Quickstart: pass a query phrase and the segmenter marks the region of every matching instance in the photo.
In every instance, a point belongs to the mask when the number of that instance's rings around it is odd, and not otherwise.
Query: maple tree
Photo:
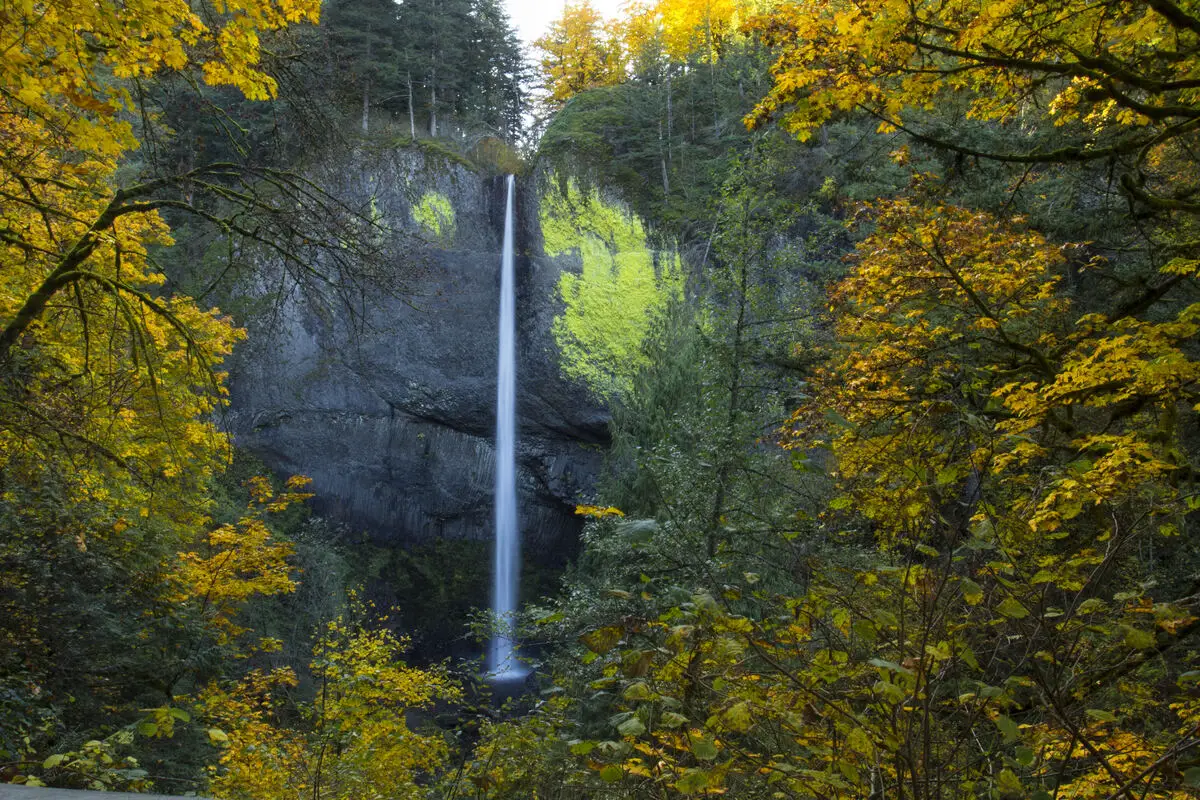
[[[217,313],[203,311],[187,297],[162,295],[164,277],[149,258],[148,249],[172,241],[158,211],[190,205],[171,189],[187,182],[236,197],[228,179],[244,174],[231,165],[200,168],[183,177],[159,177],[123,184],[117,173],[123,156],[138,147],[130,117],[139,112],[133,83],[160,70],[197,67],[209,84],[235,86],[251,98],[269,98],[276,84],[259,66],[259,34],[317,17],[316,2],[252,2],[227,4],[223,14],[204,21],[185,4],[148,2],[134,11],[104,3],[75,6],[7,6],[2,13],[0,192],[5,197],[0,242],[6,266],[0,298],[0,367],[4,384],[0,407],[4,425],[0,464],[11,474],[40,471],[46,465],[69,459],[76,497],[109,502],[118,527],[139,516],[164,513],[186,527],[204,519],[202,509],[190,500],[228,454],[226,442],[206,419],[222,402],[219,365],[241,333]]]
[[[589,685],[611,699],[608,735],[588,736],[572,749],[612,794],[863,797],[1189,797],[1200,777],[1190,752],[1200,744],[1190,641],[1198,626],[1194,585],[1166,568],[1171,552],[1184,552],[1195,493],[1184,435],[1195,412],[1192,306],[1155,323],[1080,315],[1057,285],[1070,250],[985,213],[906,200],[874,203],[850,273],[832,292],[838,340],[829,363],[811,382],[811,398],[793,418],[786,444],[800,454],[828,450],[838,486],[817,524],[843,551],[800,583],[779,575],[737,574],[736,543],[710,561],[686,601],[672,600],[689,586],[661,580],[643,560],[639,581],[605,590],[617,605],[580,638],[591,664]],[[607,521],[596,542],[653,542],[668,532],[634,539],[647,521]],[[1162,561],[1140,555],[1161,549]]]
[[[1190,152],[1199,115],[1194,72],[1200,46],[1200,26],[1192,4],[1161,0],[1085,3],[1027,0],[979,5],[968,3],[901,3],[879,0],[870,3],[782,4],[746,26],[774,49],[773,86],[746,120],[753,127],[778,118],[787,129],[804,138],[835,114],[858,109],[876,118],[883,129],[898,129],[947,151],[1019,164],[1104,162],[1119,168],[1121,188],[1138,204],[1162,214],[1194,213],[1200,209],[1192,198],[1195,168]],[[954,107],[962,101],[968,118],[1005,124],[1003,144],[976,148],[926,124],[925,113],[939,106]],[[1184,243],[1193,235],[1189,221],[1172,244]],[[1020,125],[1044,115],[1050,125]]]
[[[247,632],[233,621],[236,614],[251,597],[292,592],[297,588],[288,559],[293,553],[293,546],[285,541],[274,540],[265,520],[265,514],[282,512],[292,504],[312,497],[311,493],[299,491],[312,482],[306,477],[294,476],[287,481],[287,491],[277,495],[267,478],[255,475],[248,483],[252,499],[246,514],[234,524],[221,525],[204,536],[204,552],[182,552],[173,577],[178,587],[174,601],[198,603],[210,626],[218,630],[220,639],[225,640]]]
[[[461,699],[460,689],[443,670],[411,668],[400,661],[408,641],[374,625],[369,627],[344,616],[327,623],[314,648],[311,669],[318,686],[313,699],[294,708],[280,692],[296,685],[296,675],[287,667],[268,672],[257,670],[230,685],[211,684],[198,699],[201,716],[219,727],[223,750],[210,785],[216,797],[265,799],[301,796],[350,798],[425,797],[416,779],[442,768],[449,754],[446,740],[436,732],[412,731],[405,716],[411,711],[431,708],[435,702]],[[303,725],[288,721],[298,711]],[[353,613],[361,615],[366,609],[360,605]]]
[[[812,375],[783,440],[802,470],[829,470],[834,494],[776,545],[825,548],[791,576],[743,566],[780,557],[775,549],[754,550],[748,524],[736,522],[707,560],[692,559],[671,540],[695,541],[696,527],[669,505],[677,484],[658,488],[660,519],[594,523],[585,558],[638,552],[597,586],[576,578],[573,592],[592,591],[593,618],[578,640],[588,652],[556,678],[585,707],[602,708],[608,724],[582,713],[572,751],[597,797],[734,794],[739,797],[1190,797],[1198,784],[1194,635],[1198,629],[1195,578],[1171,568],[1193,553],[1197,384],[1193,174],[1195,26],[1191,8],[1170,3],[782,4],[750,25],[775,50],[774,87],[747,121],[758,128],[777,118],[805,140],[835,116],[863,117],[936,153],[1031,167],[1014,185],[1101,163],[1131,210],[1117,235],[1100,243],[1056,244],[1011,213],[1013,185],[999,215],[953,205],[956,176],[917,175],[904,200],[877,200],[864,206],[850,274],[832,288],[830,362]],[[571,599],[539,622],[580,632],[579,600]],[[1085,214],[1096,198],[1087,194],[1069,213]],[[893,163],[908,165],[909,148],[899,148]]]
[[[153,254],[173,241],[160,211],[178,209],[213,221],[232,237],[285,228],[271,221],[253,231],[244,218],[222,215],[221,206],[263,209],[282,199],[299,218],[328,199],[308,182],[282,172],[221,163],[173,174],[139,174],[135,126],[154,127],[154,111],[142,104],[144,83],[161,71],[187,72],[213,86],[233,86],[253,100],[272,96],[276,83],[260,66],[260,38],[295,22],[316,21],[319,3],[233,2],[201,14],[185,3],[7,4],[0,12],[0,256],[4,264],[0,287],[0,503],[7,533],[0,544],[5,617],[1,683],[27,707],[3,718],[4,780],[36,782],[37,763],[57,782],[145,787],[115,750],[129,746],[135,736],[128,729],[74,748],[57,738],[92,713],[123,716],[139,706],[138,690],[170,700],[177,680],[191,669],[184,641],[197,632],[189,615],[194,589],[213,601],[209,622],[231,632],[233,615],[251,594],[282,591],[288,583],[285,553],[252,513],[239,527],[246,540],[218,528],[208,542],[238,563],[239,574],[219,576],[198,556],[173,577],[179,552],[210,526],[213,481],[230,464],[231,444],[214,422],[226,400],[221,365],[243,333],[226,316],[163,288],[166,279]],[[275,236],[275,249],[286,259],[302,250]],[[47,746],[59,749],[43,762],[35,756]],[[116,682],[107,671],[126,671]],[[201,572],[214,578],[201,588]],[[254,585],[238,593],[238,580]]]
[[[737,0],[658,0],[658,2],[636,4],[630,8],[622,27],[629,52],[637,53],[657,38],[668,56],[680,62],[686,62],[692,55],[698,55],[703,63],[718,60],[730,41],[739,38],[742,23],[757,10],[756,4]]]
[[[613,25],[606,20],[585,0],[581,3],[566,6],[561,17],[552,23],[548,32],[534,43],[541,51],[542,84],[546,94],[546,103],[553,108],[559,107],[573,96],[588,89],[621,82],[625,75],[625,56]]]

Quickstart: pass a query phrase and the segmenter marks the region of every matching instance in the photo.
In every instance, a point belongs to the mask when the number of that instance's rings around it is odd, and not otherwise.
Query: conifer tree
[[[398,48],[399,24],[396,4],[390,0],[339,0],[328,8],[327,19],[331,58],[330,66],[343,91],[353,97],[361,99],[363,132],[368,132],[372,105],[390,100],[399,94],[402,53]]]

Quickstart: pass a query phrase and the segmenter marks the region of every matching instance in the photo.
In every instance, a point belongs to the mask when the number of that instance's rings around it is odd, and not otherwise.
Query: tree
[[[687,61],[692,55],[699,55],[702,62],[711,64],[721,57],[730,40],[737,36],[740,18],[747,14],[754,5],[740,0],[660,0],[654,3],[642,5],[631,10],[626,28],[632,46],[649,40],[648,32],[656,29],[669,56],[679,62]]]
[[[402,47],[406,55],[405,68],[412,81],[423,88],[422,104],[427,114],[429,136],[439,136],[439,114],[449,114],[453,111],[461,85],[469,76],[458,67],[472,58],[469,51],[472,27],[470,0],[415,0],[401,5],[400,22],[404,37]]]
[[[116,176],[120,156],[138,145],[125,115],[138,110],[126,79],[196,65],[211,84],[232,84],[252,97],[268,97],[275,82],[258,69],[258,30],[269,31],[316,16],[317,5],[291,2],[233,3],[223,19],[207,24],[189,10],[170,4],[151,5],[135,18],[102,3],[69,15],[35,9],[6,11],[5,58],[2,66],[4,143],[0,152],[0,189],[6,200],[1,224],[5,270],[0,302],[0,400],[6,433],[0,454],[0,465],[11,477],[68,458],[77,458],[71,479],[76,497],[109,498],[118,514],[171,508],[184,525],[197,517],[186,500],[223,455],[223,439],[204,418],[222,402],[212,376],[239,334],[218,313],[202,311],[186,298],[161,297],[154,289],[163,279],[146,256],[148,246],[170,242],[158,210],[184,203],[166,192],[192,180],[230,193],[220,182],[235,170],[226,166],[199,170],[175,179],[157,177],[118,189]]]
[[[210,788],[218,798],[257,800],[302,796],[338,798],[418,798],[426,796],[416,779],[442,768],[449,754],[445,739],[437,733],[422,733],[409,729],[407,714],[462,697],[458,687],[442,670],[410,668],[399,660],[408,643],[384,629],[366,627],[363,620],[349,621],[342,616],[328,623],[314,649],[311,669],[318,688],[312,700],[292,708],[278,693],[297,683],[291,670],[255,671],[232,685],[211,684],[198,700],[204,718],[219,726],[227,742]],[[298,711],[304,723],[297,726],[293,721]]]
[[[164,521],[149,517],[111,521],[111,510],[99,501],[56,509],[52,501],[12,482],[13,495],[0,504],[0,522],[7,534],[0,542],[0,559],[5,575],[0,636],[8,645],[0,662],[0,680],[7,700],[0,709],[0,746],[5,756],[4,779],[34,785],[147,789],[151,780],[138,761],[154,768],[155,776],[193,782],[198,777],[184,766],[191,760],[177,753],[165,764],[153,764],[163,749],[152,742],[184,730],[179,747],[184,750],[198,746],[186,707],[187,694],[234,663],[277,651],[282,642],[246,628],[246,610],[255,600],[294,592],[296,585],[291,543],[274,532],[267,518],[310,496],[298,491],[308,480],[296,477],[278,494],[267,479],[256,475],[247,482],[247,500],[243,509],[214,509],[232,521],[211,528],[194,542],[183,543]],[[42,480],[55,480],[54,470],[43,469]]]
[[[519,127],[526,68],[516,35],[502,7],[492,0],[410,0],[399,7],[399,30],[397,43],[409,109],[411,132],[415,135],[417,110],[427,117],[429,136],[440,135],[439,119],[450,120],[468,130],[474,130],[515,140]]]
[[[461,71],[471,82],[464,90],[461,114],[469,123],[482,124],[510,142],[518,141],[522,125],[521,119],[526,91],[524,85],[528,71],[520,42],[504,8],[497,0],[475,0],[471,13],[472,37],[466,68]]]
[[[858,108],[876,117],[885,128],[902,128],[915,137],[961,155],[1029,164],[1102,162],[1120,166],[1122,187],[1134,204],[1163,215],[1195,214],[1200,208],[1190,197],[1195,166],[1189,150],[1200,114],[1195,98],[1193,69],[1200,52],[1200,26],[1192,4],[1160,0],[1137,2],[1066,3],[1031,0],[985,8],[965,3],[786,4],[750,24],[776,52],[775,85],[746,121],[755,126],[775,118],[804,138],[834,114]],[[966,98],[970,118],[1006,123],[1003,144],[975,149],[921,125],[922,111]],[[1163,233],[1172,246],[1187,244],[1194,223],[1188,220],[1176,238]],[[1054,126],[1019,126],[1019,121],[1047,114]]]
[[[546,103],[552,108],[559,108],[571,97],[590,88],[618,83],[625,78],[625,57],[618,38],[611,25],[607,24],[596,10],[585,0],[582,4],[566,6],[562,17],[552,23],[549,32],[534,43],[541,50],[542,86],[546,93]]]
[[[347,219],[314,184],[289,173],[226,162],[186,168],[182,173],[155,173],[136,159],[137,133],[153,131],[153,110],[141,105],[148,80],[167,70],[264,100],[277,87],[260,62],[260,39],[293,23],[317,20],[318,3],[237,1],[203,18],[184,3],[147,3],[131,14],[122,4],[101,2],[71,8],[31,4],[0,10],[0,197],[0,466],[4,624],[0,680],[18,701],[5,704],[0,730],[7,759],[22,760],[65,733],[78,737],[103,714],[126,714],[166,685],[147,666],[193,631],[176,628],[156,639],[167,578],[181,551],[209,526],[212,481],[229,461],[230,444],[215,422],[226,401],[221,363],[242,334],[226,316],[166,289],[154,252],[172,241],[161,212],[178,210],[210,220],[229,236],[258,241],[297,266],[323,236],[302,220],[320,206],[327,217]],[[3,779],[19,778],[6,765]]]
[[[402,54],[397,41],[401,34],[397,4],[390,0],[343,0],[330,6],[324,25],[330,37],[331,69],[339,81],[348,82],[353,94],[361,100],[362,115],[361,126],[364,133],[368,132],[371,104],[398,98],[401,82]]]
[[[1065,254],[1041,237],[978,212],[901,200],[876,203],[851,273],[833,292],[839,344],[797,416],[788,442],[797,454],[828,447],[840,487],[820,519],[823,532],[840,540],[843,556],[814,564],[808,584],[780,591],[762,575],[727,572],[665,613],[644,613],[660,595],[657,575],[642,583],[640,603],[582,639],[621,701],[611,718],[617,741],[590,741],[585,749],[600,777],[641,793],[863,797],[1079,796],[1093,798],[1190,796],[1197,778],[1190,753],[1200,742],[1190,649],[1197,628],[1194,579],[1177,577],[1171,558],[1188,554],[1187,514],[1195,505],[1186,443],[1197,364],[1185,351],[1196,330],[1190,315],[1152,324],[1079,315],[1056,289]]]

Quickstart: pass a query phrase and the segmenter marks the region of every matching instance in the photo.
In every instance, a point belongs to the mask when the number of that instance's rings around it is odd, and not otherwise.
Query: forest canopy
[[[1157,0],[642,2],[610,21],[586,3],[570,5],[536,44],[540,73],[531,79],[507,16],[493,0],[177,3],[149,0],[137,6],[29,4],[0,8],[0,253],[0,780],[36,785],[211,793],[212,797],[651,798],[1183,799],[1200,793],[1200,548],[1195,537],[1200,395],[1200,163],[1200,3]],[[357,589],[354,538],[301,510],[312,492],[305,477],[267,476],[222,430],[227,360],[254,322],[211,307],[216,297],[240,300],[235,279],[268,259],[339,315],[346,292],[383,280],[379,254],[416,245],[324,187],[310,164],[346,145],[420,148],[483,172],[516,166],[536,192],[544,255],[577,253],[581,267],[558,280],[557,366],[609,402],[612,441],[575,558],[555,592],[528,600],[518,622],[529,690],[498,711],[477,668],[414,651],[414,633]],[[423,246],[450,246],[466,218],[431,188],[411,210]],[[426,585],[450,586],[461,550],[404,555]]]

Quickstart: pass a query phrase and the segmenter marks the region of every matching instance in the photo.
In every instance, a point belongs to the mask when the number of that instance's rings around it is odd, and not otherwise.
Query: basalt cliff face
[[[483,540],[491,537],[500,248],[504,208],[503,180],[483,177],[460,164],[409,149],[355,154],[327,167],[336,191],[352,205],[367,207],[389,233],[388,259],[406,288],[396,293],[359,285],[357,299],[347,304],[313,304],[298,290],[280,300],[269,324],[259,324],[233,360],[229,425],[237,442],[282,474],[303,474],[312,477],[316,511],[388,544],[417,544],[436,537]],[[519,183],[517,234],[518,488],[522,531],[528,556],[554,562],[569,554],[581,528],[573,506],[589,499],[608,436],[608,411],[581,379],[566,378],[553,332],[563,311],[562,276],[581,272],[580,253],[565,250],[546,256],[536,191]]]

